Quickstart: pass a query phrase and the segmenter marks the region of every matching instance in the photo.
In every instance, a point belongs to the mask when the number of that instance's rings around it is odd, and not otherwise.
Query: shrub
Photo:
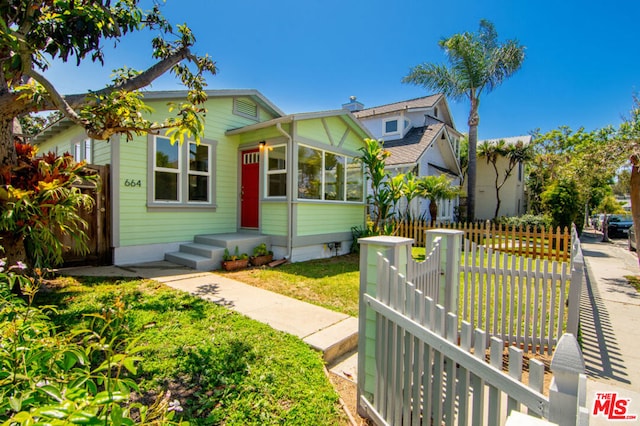
[[[500,217],[495,221],[499,224],[504,224],[510,227],[528,227],[536,230],[547,229],[552,226],[551,219],[547,216],[543,215],[539,215],[525,214],[525,215],[513,217]]]
[[[58,332],[46,311],[55,314],[56,308],[52,306],[37,308],[32,305],[38,286],[39,279],[16,274],[14,265],[5,270],[3,264],[0,268],[0,378],[0,421],[4,424],[135,424],[134,418],[141,423],[170,424],[179,406],[169,400],[170,395],[165,394],[149,407],[139,403],[129,404],[129,393],[139,388],[133,378],[137,371],[137,363],[143,359],[138,354],[143,348],[137,345],[136,339],[130,337],[124,320],[125,305],[118,299],[110,309],[103,309],[100,314],[87,315],[88,324],[74,327],[68,332]],[[10,292],[14,280],[19,280],[26,298],[19,297]]]
[[[59,156],[50,153],[36,158],[37,148],[27,144],[15,143],[19,161],[15,166],[7,165],[0,167],[0,174],[3,183],[0,187],[0,237],[10,264],[26,259],[30,266],[41,268],[54,266],[62,263],[63,247],[57,233],[69,234],[73,239],[77,250],[81,252],[87,252],[86,223],[77,212],[82,208],[91,209],[94,201],[88,194],[84,194],[74,185],[84,180],[97,180],[98,176],[83,176],[84,162],[77,164],[69,153]]]

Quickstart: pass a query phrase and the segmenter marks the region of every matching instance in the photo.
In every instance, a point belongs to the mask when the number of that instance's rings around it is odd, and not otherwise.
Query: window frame
[[[217,141],[202,138],[199,145],[204,145],[208,147],[208,172],[203,172],[191,169],[189,148],[197,143],[193,140],[189,139],[180,144],[176,142],[178,146],[178,169],[156,167],[157,138],[170,139],[165,135],[149,135],[148,137],[147,202],[147,208],[162,208],[186,210],[190,208],[199,209],[216,209],[216,178],[215,161],[217,153]],[[177,188],[178,195],[176,200],[159,200],[155,199],[156,175],[157,171],[162,172],[176,173],[178,177]],[[189,176],[208,176],[207,201],[189,201]]]
[[[390,118],[384,119],[382,121],[382,132],[383,136],[401,135],[400,122],[400,118],[398,117],[392,117],[394,118]],[[390,122],[395,122],[396,124],[396,130],[391,132],[387,132],[387,123],[389,123]]]
[[[272,145],[266,146],[265,153],[265,159],[264,167],[265,175],[263,191],[264,197],[265,199],[274,200],[282,200],[287,198],[287,192],[289,189],[287,183],[287,176],[289,172],[287,165],[288,159],[288,147],[286,143],[279,143]],[[277,174],[283,174],[285,177],[285,195],[269,195],[269,176]],[[284,168],[282,169],[269,170],[269,154],[273,149],[283,147],[284,147]]]
[[[365,185],[366,179],[361,165],[360,171],[362,175],[361,199],[356,201],[348,199],[348,188],[349,190],[347,167],[348,163],[348,158],[355,159],[357,156],[347,154],[330,150],[307,144],[299,143],[298,146],[320,151],[322,160],[320,168],[321,172],[320,175],[321,179],[320,188],[320,198],[302,198],[298,196],[298,192],[296,192],[296,199],[301,202],[318,202],[350,204],[363,204],[366,196],[365,191]],[[342,186],[342,193],[343,199],[325,199],[326,189],[326,153],[342,158],[343,169]],[[299,176],[299,171],[298,156],[296,156],[296,182],[298,182]],[[340,177],[336,175],[336,181],[340,181]]]

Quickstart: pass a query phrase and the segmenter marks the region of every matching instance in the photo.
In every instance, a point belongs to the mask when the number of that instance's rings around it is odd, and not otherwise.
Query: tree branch
[[[189,47],[183,47],[154,65],[142,73],[135,77],[118,86],[109,86],[99,91],[95,92],[65,96],[57,95],[65,101],[66,105],[72,109],[88,104],[87,96],[91,94],[106,95],[117,90],[133,91],[148,86],[156,79],[168,71],[175,65],[185,59],[194,60],[194,56],[191,53]],[[0,115],[15,117],[30,112],[34,112],[54,110],[59,109],[52,99],[46,101],[42,104],[37,104],[32,99],[19,98],[18,94],[14,92],[9,92],[0,95]],[[51,91],[47,89],[52,97],[56,94],[55,89]]]

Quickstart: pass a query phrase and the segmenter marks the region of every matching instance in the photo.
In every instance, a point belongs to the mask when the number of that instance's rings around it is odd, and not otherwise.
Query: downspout
[[[287,248],[287,254],[285,258],[290,261],[292,254],[292,247],[293,225],[292,221],[293,215],[293,206],[292,202],[293,186],[293,137],[283,129],[279,121],[276,125],[276,129],[289,140],[289,149],[287,150],[288,156],[287,163],[289,166],[289,173],[287,173],[288,179],[288,186],[290,189],[287,193],[287,215],[288,225]]]

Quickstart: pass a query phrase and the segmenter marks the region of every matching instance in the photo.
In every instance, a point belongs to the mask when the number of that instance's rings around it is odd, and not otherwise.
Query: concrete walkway
[[[187,292],[227,307],[255,320],[268,324],[275,329],[295,335],[317,350],[321,351],[326,362],[331,365],[340,357],[354,350],[357,346],[357,335],[358,323],[356,318],[242,283],[211,272],[202,272],[164,261],[141,264],[140,265],[66,268],[59,271],[62,275],[85,276],[123,277],[153,279],[173,288]]]
[[[587,269],[586,280],[581,301],[581,326],[584,358],[588,377],[587,388],[587,405],[592,415],[596,393],[609,392],[618,392],[618,398],[630,398],[626,413],[638,415],[636,422],[640,423],[640,293],[629,285],[625,276],[640,276],[640,269],[636,254],[628,250],[624,241],[619,240],[615,243],[602,243],[600,233],[585,231],[581,238],[582,247]],[[604,425],[621,421],[607,419],[602,415],[590,416],[591,425]]]

